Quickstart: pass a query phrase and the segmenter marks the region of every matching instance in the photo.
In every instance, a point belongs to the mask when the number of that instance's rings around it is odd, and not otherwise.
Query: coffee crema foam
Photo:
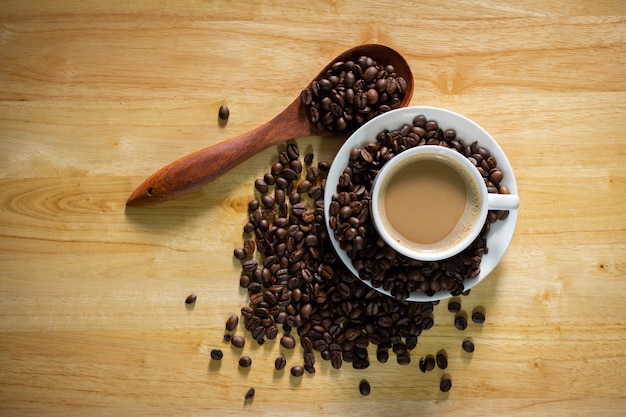
[[[378,206],[382,210],[381,217],[383,226],[391,238],[401,245],[412,251],[427,253],[445,251],[461,243],[472,231],[479,218],[481,204],[480,191],[478,187],[473,181],[471,173],[457,161],[440,154],[422,154],[406,160],[388,172],[378,196]],[[419,211],[417,205],[422,204],[423,199],[429,197],[407,195],[402,200],[401,204],[407,215],[406,219],[401,220],[404,224],[396,228],[392,224],[388,217],[386,203],[386,195],[389,187],[398,173],[405,171],[410,167],[424,162],[435,163],[441,163],[443,170],[453,171],[464,184],[465,192],[465,204],[453,227],[442,227],[449,231],[442,239],[429,243],[420,243],[408,237],[414,234],[415,230],[399,230],[405,225],[416,227],[416,223],[423,223],[429,219],[411,219],[410,215],[416,215]],[[435,180],[440,181],[441,177]]]

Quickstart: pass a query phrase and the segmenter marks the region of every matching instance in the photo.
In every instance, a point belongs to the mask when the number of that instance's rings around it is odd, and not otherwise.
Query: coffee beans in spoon
[[[399,107],[407,89],[407,81],[397,74],[393,65],[380,65],[372,58],[368,56],[361,56],[355,61],[337,61],[309,87],[301,91],[301,102],[307,110],[310,121],[316,126],[319,131],[350,131],[366,122],[377,115]]]

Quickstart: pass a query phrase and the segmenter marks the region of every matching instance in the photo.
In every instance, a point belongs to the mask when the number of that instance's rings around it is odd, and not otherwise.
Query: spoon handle
[[[126,203],[129,206],[140,206],[151,205],[174,199],[187,194],[214,180],[235,166],[272,145],[297,137],[318,134],[303,111],[298,98],[273,119],[266,123],[248,132],[233,138],[197,151],[174,161],[156,172],[149,177],[131,194]]]

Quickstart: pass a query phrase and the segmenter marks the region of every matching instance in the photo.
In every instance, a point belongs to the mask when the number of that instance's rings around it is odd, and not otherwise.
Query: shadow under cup
[[[519,198],[515,195],[489,194],[485,183],[480,173],[466,157],[456,151],[442,146],[426,145],[406,150],[387,162],[377,175],[372,188],[371,213],[376,230],[386,243],[398,252],[412,259],[423,261],[436,261],[449,258],[459,253],[472,244],[482,230],[489,210],[509,210],[518,208]]]

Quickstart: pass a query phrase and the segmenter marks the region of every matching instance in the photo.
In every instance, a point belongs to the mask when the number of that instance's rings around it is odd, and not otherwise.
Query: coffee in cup
[[[469,160],[455,150],[435,145],[425,145],[409,149],[397,155],[383,166],[377,175],[372,188],[372,216],[375,227],[387,244],[400,253],[413,259],[428,261],[445,259],[457,254],[470,245],[481,231],[489,210],[508,210],[517,208],[520,199],[515,195],[489,194],[481,175]]]

